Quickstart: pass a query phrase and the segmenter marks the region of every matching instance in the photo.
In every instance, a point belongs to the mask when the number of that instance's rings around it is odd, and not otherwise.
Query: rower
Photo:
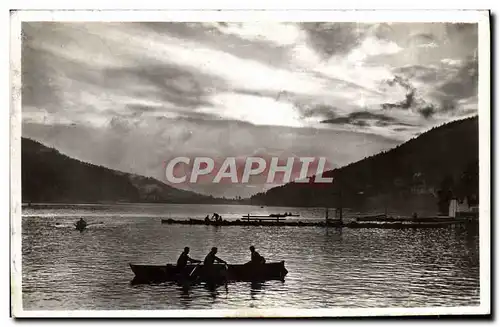
[[[266,261],[264,257],[263,257],[256,251],[254,246],[250,246],[251,255],[251,259],[250,263],[257,264],[265,264]]]
[[[87,224],[87,223],[83,218],[79,218],[81,219],[76,223],[76,226],[80,228],[85,228]]]
[[[212,247],[211,251],[207,255],[204,260],[204,266],[209,266],[213,265],[214,261],[216,261],[220,263],[227,264],[227,262],[221,259],[216,256],[217,251],[217,247]]]
[[[201,263],[201,261],[199,260],[193,259],[188,256],[190,249],[189,247],[185,247],[184,250],[179,257],[177,261],[177,266],[179,270],[181,270],[186,267],[188,262],[193,263]]]

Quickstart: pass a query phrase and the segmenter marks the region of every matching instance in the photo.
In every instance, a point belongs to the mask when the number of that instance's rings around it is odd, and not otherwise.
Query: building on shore
[[[449,208],[449,217],[458,218],[479,218],[479,209],[478,205],[470,205],[467,198],[459,199],[455,197],[450,201]]]

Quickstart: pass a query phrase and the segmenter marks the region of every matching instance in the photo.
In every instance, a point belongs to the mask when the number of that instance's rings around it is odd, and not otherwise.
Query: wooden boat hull
[[[88,227],[85,225],[75,225],[75,229],[81,232],[83,231]]]
[[[154,283],[172,281],[184,281],[214,283],[220,283],[236,281],[255,281],[278,280],[283,280],[288,272],[284,265],[284,261],[261,264],[235,264],[229,265],[215,264],[209,268],[202,265],[188,265],[181,272],[174,264],[160,265],[138,265],[130,264],[131,269],[135,275],[133,283]]]

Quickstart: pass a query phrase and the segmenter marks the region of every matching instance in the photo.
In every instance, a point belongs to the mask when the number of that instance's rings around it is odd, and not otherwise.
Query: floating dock
[[[164,219],[160,220],[162,224],[196,225],[217,226],[271,226],[310,227],[326,227],[349,228],[369,228],[392,229],[423,228],[442,228],[454,225],[478,224],[477,220],[473,221],[466,219],[455,219],[445,218],[435,219],[429,218],[429,220],[424,221],[425,218],[420,218],[416,221],[412,221],[411,218],[387,221],[373,222],[375,221],[365,222],[352,221],[350,222],[344,222],[339,220],[317,221],[313,222],[301,221],[283,221],[283,219],[270,221],[268,220],[253,220],[249,221],[244,219],[229,220],[224,220],[216,222],[212,221],[206,221],[202,219],[191,219],[185,220]]]

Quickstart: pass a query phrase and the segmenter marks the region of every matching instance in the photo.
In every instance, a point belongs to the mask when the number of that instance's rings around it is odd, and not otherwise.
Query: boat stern
[[[280,262],[281,266],[281,279],[284,280],[286,275],[288,274],[288,271],[285,266],[285,261],[282,261]]]

